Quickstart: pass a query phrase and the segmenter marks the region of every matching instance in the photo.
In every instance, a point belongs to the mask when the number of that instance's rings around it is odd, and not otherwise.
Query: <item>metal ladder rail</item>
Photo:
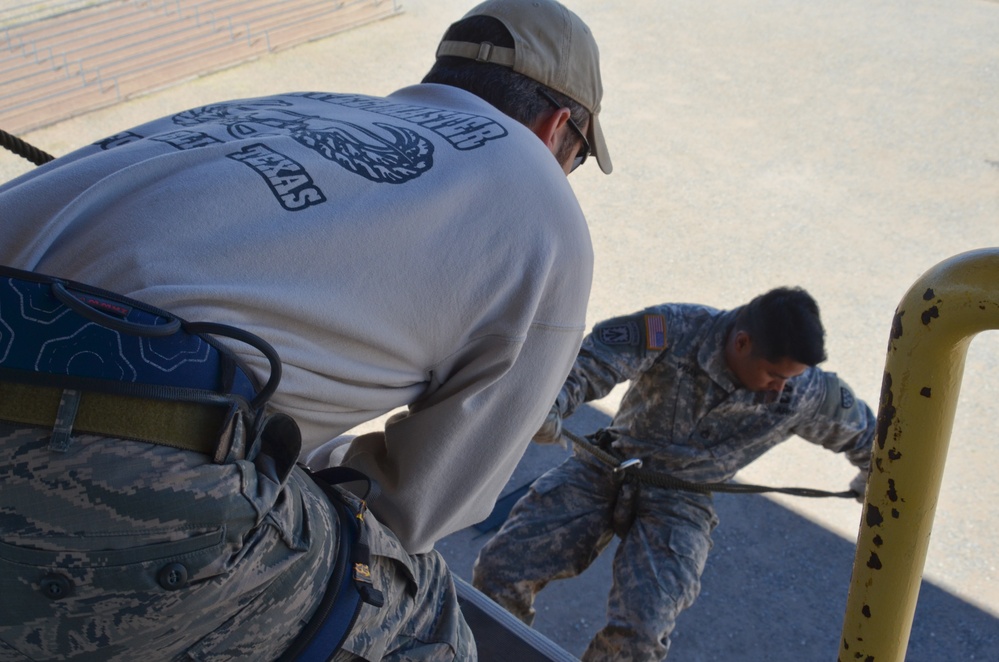
[[[968,350],[972,338],[982,331],[999,328],[999,248],[987,248],[960,254],[937,264],[914,283],[900,302],[892,325],[879,406],[877,439],[873,451],[840,645],[839,661],[903,662],[907,648]]]

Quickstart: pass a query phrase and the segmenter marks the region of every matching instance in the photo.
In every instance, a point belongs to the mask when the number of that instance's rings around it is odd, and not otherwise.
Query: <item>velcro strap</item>
[[[158,400],[83,390],[72,426],[74,433],[85,433],[141,441],[205,454],[213,456],[229,411],[223,406],[172,400]],[[7,382],[0,382],[0,419],[12,423],[52,428],[58,420],[63,392],[62,388]]]

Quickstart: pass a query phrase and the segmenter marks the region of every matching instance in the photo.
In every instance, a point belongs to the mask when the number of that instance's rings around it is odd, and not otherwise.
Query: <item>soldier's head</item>
[[[770,291],[755,298],[740,310],[728,335],[725,350],[726,363],[742,386],[752,391],[782,391],[786,381],[803,373],[809,368],[825,360],[824,331],[820,318],[818,306],[812,297],[802,288],[781,288]]]
[[[597,46],[588,28],[579,17],[555,0],[486,0],[472,9],[460,20],[449,27],[438,48],[436,63],[421,82],[444,84],[464,89],[480,97],[532,130],[547,143],[567,173],[580,164],[589,153],[593,154],[604,173],[611,173],[612,166],[598,118],[602,93]]]

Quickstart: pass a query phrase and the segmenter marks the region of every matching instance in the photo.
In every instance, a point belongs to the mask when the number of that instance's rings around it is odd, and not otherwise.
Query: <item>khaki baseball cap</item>
[[[515,45],[513,49],[494,46],[486,41],[480,44],[454,41],[441,41],[436,56],[456,56],[506,66],[580,103],[590,114],[587,139],[602,171],[608,174],[612,172],[612,164],[598,119],[602,94],[598,49],[590,30],[580,18],[561,4],[552,0],[486,0],[467,13],[463,19],[475,16],[489,16],[501,21],[511,33]]]

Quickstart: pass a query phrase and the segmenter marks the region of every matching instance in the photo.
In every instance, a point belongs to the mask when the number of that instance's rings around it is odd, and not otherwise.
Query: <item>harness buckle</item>
[[[643,466],[643,460],[636,458],[630,458],[622,461],[617,467],[613,468],[613,474],[620,474],[632,468],[638,469]]]

